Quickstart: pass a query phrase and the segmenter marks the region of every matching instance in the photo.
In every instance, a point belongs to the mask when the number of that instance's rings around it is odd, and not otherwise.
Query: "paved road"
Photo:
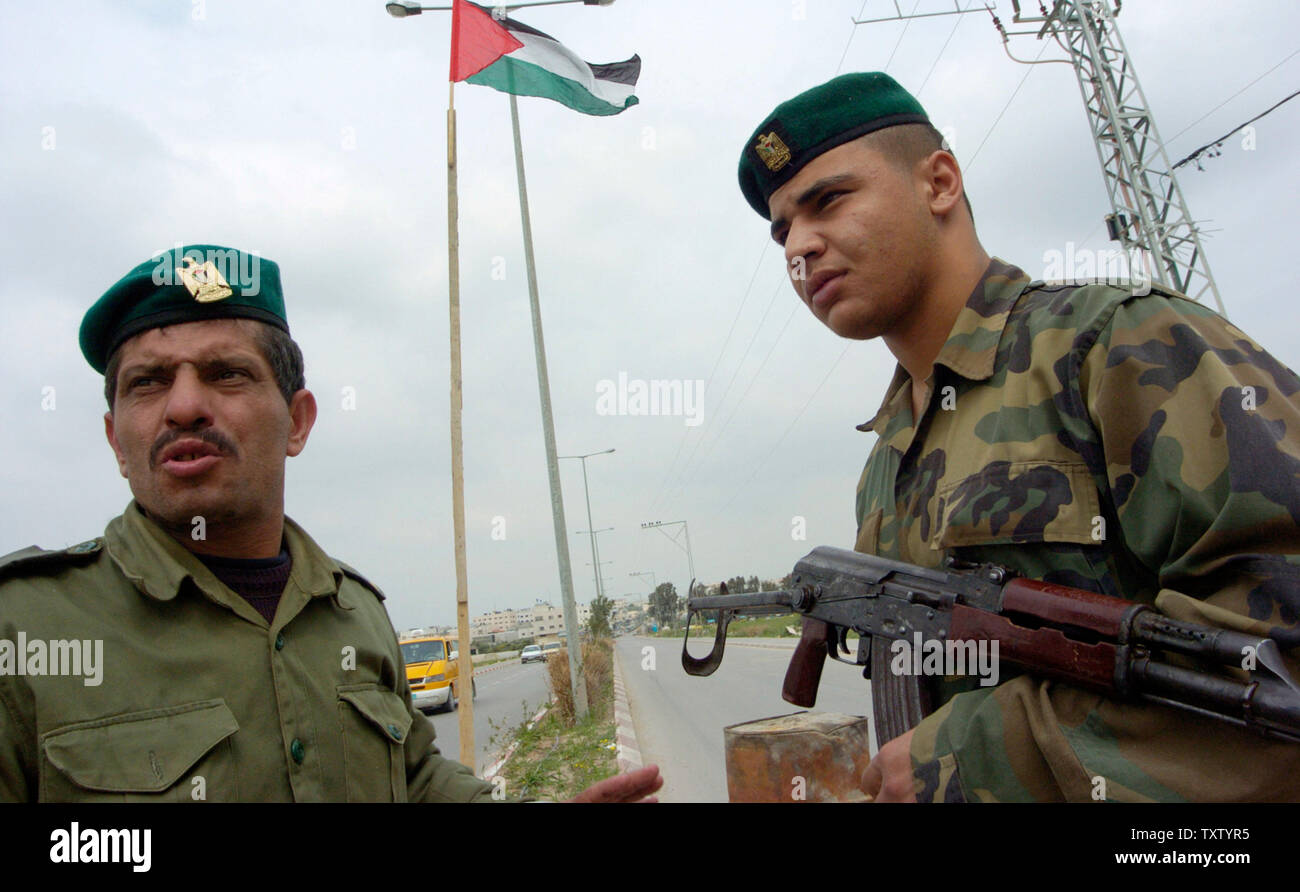
[[[523,717],[531,717],[549,698],[545,677],[545,664],[537,661],[522,666],[517,658],[492,671],[475,675],[478,696],[474,703],[475,746],[477,751],[475,773],[480,774],[496,760],[498,747],[491,745],[490,740],[493,730],[490,723],[517,725]],[[459,714],[440,711],[429,715],[435,727],[438,745],[443,754],[454,759],[459,759]]]
[[[666,783],[659,797],[664,802],[727,802],[723,731],[726,725],[800,711],[779,696],[783,680],[795,640],[759,640],[760,646],[742,644],[743,639],[729,639],[722,665],[711,677],[688,677],[680,664],[681,639],[625,637],[615,640],[643,762],[659,764]],[[868,684],[856,667],[828,661],[822,676],[816,710],[866,716],[871,710]],[[705,656],[711,641],[692,642],[691,655]]]

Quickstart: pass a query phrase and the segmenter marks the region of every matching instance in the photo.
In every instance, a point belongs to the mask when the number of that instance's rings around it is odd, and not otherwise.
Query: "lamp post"
[[[461,356],[460,339],[459,252],[454,80],[449,85],[449,102],[447,114],[448,154],[448,251],[450,356],[453,519],[456,562],[460,670],[462,678],[473,674],[469,657],[468,588],[464,532]],[[576,626],[569,561],[554,441],[554,435],[534,263],[515,96],[510,97],[521,208],[539,386],[561,590],[566,619]],[[580,718],[587,713],[588,703],[581,663],[582,657],[575,631],[568,634],[572,653],[569,662],[575,717]],[[472,697],[459,718],[461,762],[474,766]],[[453,6],[423,6],[413,0],[394,0],[385,4],[386,11],[395,18],[413,17],[427,11],[453,11]],[[507,12],[526,7],[582,2],[586,5],[608,6],[615,0],[534,0],[496,7]]]
[[[612,561],[601,561],[599,557],[598,536],[601,533],[613,530],[615,528],[603,528],[603,529],[591,531],[575,531],[575,535],[589,534],[596,538],[596,546],[594,550],[593,563],[587,565],[597,567],[612,563]],[[597,596],[603,596],[604,592],[603,576],[598,572],[596,578],[596,592]]]
[[[585,462],[587,458],[598,455],[615,453],[614,447],[603,451],[579,455],[560,456],[559,459],[578,459],[582,462],[584,485],[584,494],[589,522],[588,529],[591,537],[592,563],[596,569],[596,589],[598,595],[602,593],[602,588],[599,575],[599,560],[596,542],[596,536],[592,519],[589,496],[589,490]]]

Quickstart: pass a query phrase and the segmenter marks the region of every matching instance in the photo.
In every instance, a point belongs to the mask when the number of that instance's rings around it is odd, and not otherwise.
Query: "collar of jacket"
[[[227,602],[226,588],[207,567],[145,514],[136,501],[132,500],[122,515],[110,521],[105,531],[106,550],[125,575],[146,595],[160,601],[169,601],[176,598],[187,578],[212,599]],[[298,587],[309,597],[334,596],[343,609],[353,609],[357,603],[339,587],[345,573],[299,525],[286,516],[284,520],[284,538],[293,561],[289,583]]]
[[[935,366],[942,365],[972,381],[985,380],[993,375],[998,347],[1010,312],[1031,280],[1021,269],[994,256],[955,320],[947,338],[935,360]],[[865,432],[882,429],[907,406],[899,393],[910,378],[901,365],[897,365],[881,406],[872,419],[857,426],[857,430]]]

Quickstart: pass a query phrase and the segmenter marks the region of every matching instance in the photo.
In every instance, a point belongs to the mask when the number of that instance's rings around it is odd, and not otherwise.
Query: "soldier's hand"
[[[910,748],[913,731],[909,731],[890,741],[881,748],[864,771],[861,783],[862,790],[876,802],[916,802]]]
[[[664,783],[657,766],[652,764],[641,769],[604,780],[590,786],[575,797],[571,802],[658,802],[657,798],[650,795],[660,789]]]

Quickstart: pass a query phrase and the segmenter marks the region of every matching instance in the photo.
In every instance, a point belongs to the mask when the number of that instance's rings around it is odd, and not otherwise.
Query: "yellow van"
[[[444,708],[450,712],[456,709],[460,688],[458,684],[457,643],[455,638],[440,636],[423,636],[400,642],[403,658],[414,705],[423,711]],[[471,696],[476,696],[476,687],[471,677]]]

